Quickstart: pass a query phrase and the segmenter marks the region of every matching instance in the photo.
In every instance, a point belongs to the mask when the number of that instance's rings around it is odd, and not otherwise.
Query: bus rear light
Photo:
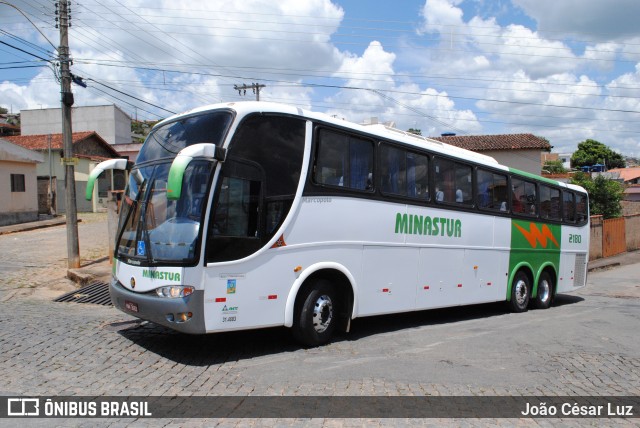
[[[218,297],[220,298],[215,298],[215,302],[218,303],[226,302],[226,298],[222,297]]]
[[[165,287],[160,287],[156,289],[156,293],[159,297],[168,298],[181,298],[186,297],[190,295],[194,292],[194,287],[190,286],[163,286]]]
[[[276,295],[269,295],[268,298],[268,300],[274,300],[278,298],[278,296]]]

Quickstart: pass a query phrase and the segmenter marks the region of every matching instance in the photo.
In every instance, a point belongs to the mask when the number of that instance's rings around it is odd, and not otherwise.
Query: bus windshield
[[[148,161],[166,158],[174,158],[184,147],[199,143],[210,143],[220,146],[226,134],[233,119],[233,114],[226,110],[218,110],[213,112],[192,116],[169,122],[153,130],[146,140],[136,160],[136,165]]]
[[[125,193],[120,218],[117,248],[117,257],[126,257],[132,264],[183,263],[195,263],[199,246],[198,239],[205,210],[207,193],[216,160],[197,160],[190,163],[185,172],[183,192],[178,200],[167,199],[167,182],[171,162],[182,148],[199,143],[210,143],[220,146],[233,118],[232,112],[220,110],[169,122],[155,129],[147,139],[137,159],[137,166],[131,172]],[[150,164],[146,161],[157,161]]]
[[[179,200],[168,200],[167,195],[167,181],[170,162],[140,168],[132,171],[123,202],[121,214],[121,229],[116,255],[147,264],[164,263],[188,263],[196,260],[198,237],[206,200],[209,178],[215,161],[201,161],[191,162],[185,173],[185,183],[183,193]]]

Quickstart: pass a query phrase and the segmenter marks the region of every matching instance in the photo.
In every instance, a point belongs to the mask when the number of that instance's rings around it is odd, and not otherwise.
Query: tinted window
[[[209,262],[234,260],[248,256],[261,248],[272,238],[284,221],[290,210],[299,182],[303,158],[305,135],[305,121],[298,118],[276,116],[254,115],[245,119],[239,126],[230,144],[227,160],[223,164],[209,226],[206,254]]]
[[[508,211],[507,184],[507,176],[480,169],[477,170],[477,184],[478,206],[481,208],[502,211]]]
[[[542,218],[556,220],[561,220],[560,205],[560,190],[543,185],[540,188],[540,213]]]
[[[525,215],[537,215],[537,204],[536,187],[535,183],[517,178],[512,178],[512,212]]]
[[[434,163],[435,173],[435,193],[434,197],[436,202],[442,202],[464,204],[473,204],[472,185],[472,167],[445,159],[437,158]]]
[[[427,156],[411,152],[385,144],[381,146],[381,188],[384,193],[401,195],[416,198],[429,199],[428,180],[428,175],[429,161]]]
[[[136,162],[141,163],[146,161],[175,156],[184,148],[191,145],[201,143],[211,143],[217,145],[221,145],[233,118],[232,114],[228,111],[218,111],[189,117],[163,125],[153,130],[143,145],[137,158]]]
[[[580,223],[587,221],[589,213],[589,208],[588,199],[586,195],[582,194],[576,194],[576,221]]]
[[[266,175],[265,194],[266,198],[286,195],[294,196],[299,182],[303,158],[305,131],[305,121],[297,118],[273,116],[254,115],[243,120],[230,143],[229,156],[239,159],[252,161],[260,165]]]
[[[575,196],[572,192],[563,191],[563,220],[571,223],[575,222],[576,214],[575,209],[576,211]]]
[[[319,184],[369,191],[373,190],[373,145],[371,141],[354,137],[349,135],[321,129],[318,134],[316,165],[314,169],[314,181]]]

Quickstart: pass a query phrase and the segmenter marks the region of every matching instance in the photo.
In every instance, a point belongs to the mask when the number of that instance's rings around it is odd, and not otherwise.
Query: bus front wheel
[[[552,281],[550,276],[547,272],[543,272],[540,276],[538,283],[538,287],[537,294],[536,298],[532,300],[532,306],[537,309],[547,309],[551,305],[553,297],[553,290]]]
[[[302,344],[306,346],[318,346],[329,342],[332,336],[338,322],[338,311],[336,295],[334,288],[329,281],[321,279],[317,281],[300,296],[300,304],[296,311],[294,320],[293,333],[295,339]]]
[[[513,279],[511,291],[511,298],[509,302],[511,311],[518,313],[526,311],[530,300],[531,282],[528,275],[522,271],[518,271]]]

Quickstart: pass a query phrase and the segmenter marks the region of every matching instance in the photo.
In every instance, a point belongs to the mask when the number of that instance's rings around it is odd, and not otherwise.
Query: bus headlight
[[[156,293],[159,297],[168,298],[181,298],[186,297],[190,295],[194,292],[194,287],[190,286],[166,286],[155,289]]]

